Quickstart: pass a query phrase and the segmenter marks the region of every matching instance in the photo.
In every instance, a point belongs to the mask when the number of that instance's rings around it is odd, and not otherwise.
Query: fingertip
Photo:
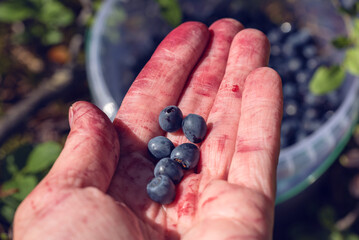
[[[212,25],[208,28],[211,29],[216,28],[227,27],[231,26],[237,29],[239,30],[237,31],[244,29],[244,25],[240,22],[235,19],[231,18],[223,18],[218,20],[217,20],[211,24]]]
[[[102,122],[107,125],[111,124],[111,121],[106,114],[95,105],[89,102],[85,101],[76,101],[69,109],[69,122],[71,129],[75,126],[79,124],[76,123],[83,122],[82,120],[84,120],[88,121],[92,118],[95,118],[94,123],[102,123]]]
[[[268,67],[259,67],[251,72],[248,76],[247,78],[250,79],[264,79],[275,82],[281,86],[282,83],[280,75],[272,68]]]
[[[200,31],[204,31],[204,32],[208,31],[208,27],[204,23],[196,21],[187,21],[183,23],[178,26],[177,28],[193,28],[197,29],[196,28],[200,30]]]
[[[246,85],[266,86],[267,90],[268,93],[271,94],[276,93],[272,96],[278,98],[282,101],[282,81],[280,75],[273,69],[269,67],[259,67],[251,72],[248,76],[246,80]]]
[[[74,120],[74,114],[78,113],[77,112],[77,107],[78,109],[79,105],[85,105],[88,103],[84,101],[78,101],[74,103],[70,106],[69,110],[68,117],[70,128],[72,128]],[[89,102],[88,104],[90,104]]]
[[[257,29],[251,28],[247,28],[237,34],[235,38],[236,40],[239,39],[246,39],[251,40],[262,41],[269,46],[269,41],[266,35],[261,31]]]
[[[264,33],[259,30],[251,28],[247,28],[237,33],[233,40],[233,46],[236,50],[240,54],[244,51],[248,53],[248,56],[262,55],[260,57],[261,60],[260,63],[261,64],[256,67],[266,66],[267,65],[269,61],[270,51],[270,43],[267,37]]]
[[[59,157],[56,161],[47,178],[51,180],[54,187],[80,187],[93,186],[98,188],[103,191],[106,191],[117,165],[120,148],[120,145],[117,133],[112,123],[105,113],[92,103],[84,101],[80,101],[74,103],[69,110],[69,121],[71,126],[71,130],[67,138],[64,148]]]
[[[70,128],[71,130],[73,123],[73,106],[70,106],[68,115],[68,119]]]
[[[188,34],[195,36],[204,40],[207,40],[209,36],[209,30],[207,26],[203,23],[195,21],[188,21],[183,23],[174,29],[170,34],[171,35],[173,34],[178,35],[176,34],[183,35],[184,32],[186,36]]]

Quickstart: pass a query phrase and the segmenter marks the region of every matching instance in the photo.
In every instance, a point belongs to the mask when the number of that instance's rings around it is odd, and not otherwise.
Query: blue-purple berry
[[[182,122],[182,129],[184,133],[188,140],[194,143],[198,143],[202,141],[205,137],[207,132],[207,126],[205,121],[204,118],[196,114],[190,114],[184,118]]]
[[[159,176],[160,175],[164,175],[168,176],[175,184],[179,184],[183,177],[183,170],[182,168],[177,162],[170,158],[163,158],[157,163],[155,169],[154,168],[154,173],[155,177]]]
[[[174,144],[167,138],[163,136],[159,136],[152,138],[148,143],[148,150],[151,155],[152,156],[158,160],[164,158],[169,157],[171,153],[174,148]]]
[[[176,106],[175,106],[172,105],[165,108],[160,112],[159,119],[159,124],[162,129],[167,132],[173,132],[178,130],[181,128],[183,117],[183,115],[180,109]]]
[[[176,193],[175,189],[175,185],[169,177],[165,175],[159,175],[151,180],[147,185],[147,193],[150,198],[154,201],[161,204],[170,204],[175,198]]]
[[[200,154],[200,150],[199,149],[195,144],[189,143],[185,143],[178,146],[173,150],[171,154],[171,158],[177,162],[185,169],[192,169],[196,167],[199,161]]]

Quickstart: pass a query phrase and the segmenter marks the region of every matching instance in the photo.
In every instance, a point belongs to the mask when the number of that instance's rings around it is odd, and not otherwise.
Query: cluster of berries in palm
[[[158,161],[154,169],[154,178],[147,184],[147,191],[148,195],[152,200],[161,204],[170,204],[175,198],[176,194],[175,185],[179,184],[183,177],[185,170],[194,169],[198,164],[200,156],[200,150],[194,143],[200,143],[205,137],[207,130],[206,122],[202,117],[196,114],[190,114],[183,118],[183,115],[180,109],[176,106],[171,105],[162,110],[159,116],[159,124],[162,129],[167,132],[174,132],[181,129],[188,140],[193,143],[184,143],[175,147],[171,140],[163,136],[158,136],[151,139],[148,143],[148,149],[151,156]]]

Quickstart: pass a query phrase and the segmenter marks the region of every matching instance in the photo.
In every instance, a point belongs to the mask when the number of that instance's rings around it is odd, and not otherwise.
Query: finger
[[[164,135],[158,124],[158,115],[163,108],[169,105],[176,105],[184,85],[192,69],[201,55],[206,45],[209,35],[207,27],[201,23],[193,22],[187,22],[174,29],[162,42],[158,47],[149,61],[140,73],[132,85],[125,97],[119,110],[114,122],[117,129],[120,133],[120,138],[125,140],[122,146],[123,148],[133,147],[138,148],[140,144],[147,143],[153,137],[157,135]],[[137,136],[136,140],[133,136]]]
[[[238,21],[231,19],[221,19],[212,24],[209,28],[211,35],[208,46],[198,64],[192,73],[181,97],[178,105],[185,116],[191,113],[198,114],[206,119],[212,106],[221,81],[222,81],[226,66],[230,47],[232,41],[237,32],[244,28]],[[196,180],[194,176],[188,177],[192,171],[186,171],[186,176],[182,181],[180,186],[177,191],[178,198],[176,207],[166,209],[168,215],[177,216],[178,221],[179,231],[188,228],[195,212],[195,201],[189,202],[188,199],[195,199],[190,197],[196,195],[197,187],[194,187]],[[188,141],[183,135],[176,133],[166,135],[176,145]]]
[[[158,211],[159,206],[149,199],[146,192],[146,185],[153,176],[153,164],[147,159],[145,154],[147,151],[146,147],[148,142],[152,137],[165,134],[160,128],[158,122],[158,115],[163,108],[169,105],[176,104],[187,79],[191,71],[200,57],[207,43],[209,35],[208,29],[205,25],[195,22],[187,22],[174,29],[162,42],[158,47],[151,58],[132,85],[129,91],[124,99],[114,122],[120,137],[121,147],[121,159],[116,173],[111,184],[108,194],[117,200],[122,200],[139,216],[149,213],[153,213]]]
[[[188,237],[188,239],[266,239],[272,237],[273,215],[274,204],[262,195],[245,187],[234,184],[229,184],[224,180],[214,180],[209,183],[199,198],[198,207],[197,224],[193,224],[194,227],[189,231],[192,238]],[[208,229],[206,235],[195,237],[206,225],[209,226],[215,224],[217,220],[219,222],[223,221],[227,224],[218,225],[224,237],[218,237],[217,232]],[[220,210],[218,209],[220,205]]]
[[[228,181],[232,183],[240,184],[257,191],[274,200],[275,194],[275,183],[277,160],[278,162],[280,135],[280,127],[282,115],[282,95],[281,80],[278,74],[273,70],[269,68],[260,68],[250,74],[247,79],[244,86],[242,105],[241,109],[242,114],[237,135],[235,151],[229,172]]]
[[[83,102],[76,102],[70,109],[69,117],[71,130],[67,139],[63,150],[49,173],[43,181],[42,186],[47,188],[64,187],[82,187],[93,186],[105,192],[109,185],[117,164],[119,153],[119,144],[118,137],[112,123],[104,113],[91,103]]]
[[[233,156],[238,125],[241,114],[241,107],[243,86],[246,78],[251,71],[267,64],[269,56],[269,43],[265,35],[260,31],[252,29],[246,29],[239,32],[235,37],[232,43],[230,51],[225,75],[218,92],[213,106],[209,115],[207,123],[211,128],[204,142],[201,147],[202,159],[202,174],[210,179],[214,178],[225,179],[227,176],[228,167]]]
[[[178,105],[185,116],[191,113],[197,114],[206,119],[212,106],[220,84],[223,78],[228,57],[228,55],[231,43],[236,33],[243,29],[243,25],[234,19],[221,19],[212,24],[209,28],[210,32],[210,39],[206,49],[198,64],[192,73],[180,99]],[[173,142],[176,145],[180,143],[188,141],[182,134],[174,133],[166,134]]]

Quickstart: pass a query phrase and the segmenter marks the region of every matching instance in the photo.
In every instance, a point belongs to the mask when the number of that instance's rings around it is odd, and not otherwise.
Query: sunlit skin
[[[71,130],[63,150],[50,172],[28,197],[22,203],[15,214],[14,229],[15,240],[26,239],[112,239],[136,240],[141,239],[207,239],[271,239],[272,235],[276,180],[276,166],[278,161],[280,128],[282,109],[281,79],[275,71],[266,67],[269,56],[269,42],[263,33],[253,29],[246,29],[238,22],[232,19],[220,19],[209,27],[197,22],[187,22],[176,28],[162,41],[129,90],[113,123],[95,106],[86,102],[77,102],[70,108],[69,119]],[[185,116],[193,112],[205,118],[209,129],[205,140],[200,144],[201,156],[197,171],[187,171],[177,190],[176,200],[168,205],[160,205],[150,200],[146,193],[146,185],[153,176],[154,165],[147,151],[147,144],[150,139],[159,135],[167,136],[176,145],[187,141],[182,132],[166,133],[159,128],[158,115],[162,109],[169,105],[178,105]]]

